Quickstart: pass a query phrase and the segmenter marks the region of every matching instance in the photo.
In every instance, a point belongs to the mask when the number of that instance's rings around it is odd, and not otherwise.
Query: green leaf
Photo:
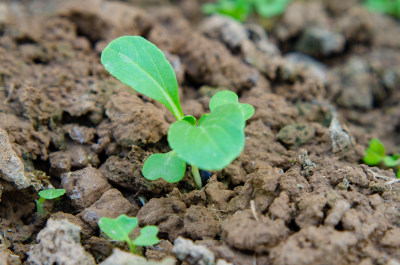
[[[382,156],[383,158],[385,155],[385,148],[382,142],[376,138],[373,138],[372,140],[371,138],[368,149],[372,150],[374,152],[378,155]]]
[[[363,158],[364,163],[371,166],[378,165],[383,159],[383,157],[372,151],[373,150],[366,150],[366,154]]]
[[[188,122],[192,125],[195,126],[197,122],[195,117],[190,115],[188,115],[186,116],[182,119]]]
[[[394,167],[398,166],[400,161],[399,160],[399,156],[397,153],[396,155],[390,156],[385,156],[383,159],[384,164],[388,167]]]
[[[48,190],[43,190],[39,192],[38,191],[38,195],[42,198],[47,199],[54,199],[59,197],[65,194],[66,192],[66,190],[64,189],[46,189]]]
[[[171,151],[164,154],[154,154],[149,157],[145,162],[142,170],[143,176],[147,179],[151,180],[155,180],[161,178],[170,183],[174,183],[180,181],[184,175],[186,168],[186,162],[177,155],[175,151]]]
[[[157,226],[149,225],[150,226],[145,226],[145,227],[141,229],[140,234],[137,238],[134,239],[133,244],[137,246],[150,246],[155,245],[159,243],[159,240],[157,236],[158,232],[159,231]]]
[[[104,217],[103,217],[99,220],[98,224],[100,228],[106,235],[115,240],[120,241],[129,241],[129,235],[134,228],[138,226],[138,221],[136,217],[129,217],[124,214],[122,215],[121,215],[115,219]]]
[[[245,141],[244,128],[244,119],[238,104],[225,104],[215,108],[209,115],[201,117],[201,124],[199,121],[199,126],[193,126],[189,123],[185,121],[178,121],[172,124],[168,132],[168,141],[171,148],[184,160],[191,165],[193,165],[205,170],[218,170],[222,169],[235,159],[243,150]]]
[[[199,124],[202,124],[205,119],[206,119],[209,114],[210,113],[204,113],[200,119],[199,120]]]
[[[369,10],[377,12],[384,13],[388,12],[390,8],[387,1],[375,0],[367,0],[365,3],[365,5]]]
[[[214,14],[219,13],[217,14],[225,15],[240,21],[243,22],[251,12],[251,8],[250,1],[248,0],[218,0],[217,3],[213,4],[209,3],[202,6],[202,9],[205,14]]]
[[[240,108],[243,115],[244,119],[245,120],[249,119],[254,113],[254,108],[249,104],[243,103],[239,103],[237,94],[231,91],[225,90],[224,90],[215,94],[211,99],[209,105],[209,107],[212,113],[217,107],[218,107],[225,104],[237,104]]]
[[[365,7],[373,12],[384,13],[398,17],[400,17],[400,1],[398,0],[366,0],[364,3]]]
[[[137,91],[164,104],[174,115],[179,121],[183,116],[182,110],[179,101],[177,80],[173,68],[166,58],[162,51],[153,44],[142,37],[138,36],[124,36],[111,41],[103,51],[101,57],[101,61],[105,68],[115,77],[124,83],[130,86]]]
[[[381,141],[375,138],[374,138],[370,141],[369,146],[366,151],[366,154],[363,158],[364,163],[371,166],[376,165],[377,165],[382,161],[385,156],[385,148]]]
[[[258,14],[263,17],[267,18],[283,14],[285,11],[287,4],[291,1],[289,0],[257,0],[255,3]]]

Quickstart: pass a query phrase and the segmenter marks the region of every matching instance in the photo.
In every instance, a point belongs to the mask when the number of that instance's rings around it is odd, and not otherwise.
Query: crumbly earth
[[[115,1],[99,0],[77,1],[46,0],[18,1],[5,0],[0,3],[0,129],[3,139],[0,149],[8,152],[0,158],[18,160],[18,166],[2,161],[0,171],[0,264],[20,264],[45,255],[38,244],[48,219],[65,220],[80,228],[85,259],[113,263],[112,248],[128,249],[124,244],[109,242],[99,231],[96,221],[103,216],[115,217],[123,213],[138,217],[139,225],[158,225],[161,244],[142,250],[145,256],[159,261],[173,255],[174,241],[181,236],[209,249],[221,264],[364,264],[400,264],[400,184],[393,170],[362,165],[362,157],[370,139],[376,137],[382,140],[389,154],[400,152],[400,22],[383,15],[370,13],[356,0],[292,1],[283,16],[270,20],[251,18],[252,23],[241,24],[224,17],[204,17],[200,10],[203,0],[154,1]],[[100,63],[100,53],[110,40],[122,35],[142,35],[162,49],[176,71],[183,111],[198,118],[208,109],[208,101],[216,91],[227,89],[237,92],[241,101],[255,106],[255,115],[247,121],[245,150],[231,165],[213,175],[202,190],[197,190],[188,170],[181,183],[169,184],[163,180],[149,181],[140,174],[145,158],[154,153],[169,151],[166,135],[174,117],[159,103],[135,92],[110,76]],[[68,191],[60,200],[45,202],[45,214],[36,213],[34,201],[39,190],[52,187],[64,188]],[[35,256],[29,259],[29,249],[34,249]],[[49,235],[47,245],[56,246]],[[183,264],[198,264],[187,259]]]

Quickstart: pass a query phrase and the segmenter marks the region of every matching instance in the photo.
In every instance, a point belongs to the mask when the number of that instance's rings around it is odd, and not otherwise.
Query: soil
[[[201,15],[201,0],[147,1],[117,1],[5,0],[0,5],[0,264],[126,264],[132,258],[129,253],[113,252],[113,248],[128,250],[124,243],[108,241],[96,224],[102,216],[116,217],[122,214],[137,216],[140,225],[158,225],[161,242],[156,246],[141,249],[144,257],[164,262],[147,263],[139,257],[136,264],[269,264],[273,265],[294,264],[400,264],[400,184],[393,169],[364,166],[361,160],[371,138],[376,137],[384,142],[388,154],[400,153],[400,22],[393,18],[364,10],[361,1],[293,1],[282,16],[272,20],[253,17],[243,25],[225,17]],[[163,50],[176,71],[183,111],[198,118],[208,110],[208,101],[216,91],[228,89],[239,93],[240,101],[253,104],[256,114],[247,122],[245,150],[232,164],[212,176],[201,190],[197,190],[188,169],[181,183],[169,184],[163,180],[149,181],[140,174],[144,160],[153,153],[169,151],[166,134],[174,118],[160,103],[135,92],[108,74],[100,63],[100,53],[107,43],[120,35],[142,35]],[[66,188],[67,193],[61,199],[45,203],[45,214],[36,213],[35,201],[41,188]]]

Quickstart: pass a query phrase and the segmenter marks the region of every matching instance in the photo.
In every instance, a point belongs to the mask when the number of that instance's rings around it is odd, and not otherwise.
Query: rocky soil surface
[[[283,15],[269,24],[268,33],[253,19],[244,24],[219,16],[206,17],[201,14],[201,1],[114,1],[98,0],[76,1],[7,1],[0,4],[0,264],[236,264],[240,265],[327,264],[400,264],[400,184],[393,170],[363,165],[362,158],[371,137],[381,138],[389,153],[400,153],[400,25],[398,20],[368,11],[357,1],[293,1]],[[245,149],[238,159],[222,171],[215,172],[202,189],[197,191],[189,169],[181,183],[169,184],[163,180],[149,181],[140,174],[143,163],[150,154],[168,151],[167,131],[174,118],[161,104],[135,92],[109,75],[100,63],[100,52],[111,40],[122,35],[142,35],[164,51],[177,74],[183,111],[198,118],[207,111],[210,97],[219,90],[228,89],[240,94],[240,101],[255,106],[255,114],[247,123]],[[149,261],[120,250],[129,250],[124,244],[107,240],[99,231],[97,223],[102,216],[116,217],[122,214],[138,217],[140,226],[157,224],[161,241],[157,246],[142,249]],[[37,191],[53,187],[67,189],[61,200],[46,202],[47,216],[36,214]]]

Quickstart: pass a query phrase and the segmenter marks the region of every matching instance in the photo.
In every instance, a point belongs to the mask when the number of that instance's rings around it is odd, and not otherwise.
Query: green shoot
[[[209,3],[202,6],[203,12],[206,14],[216,14],[216,13],[228,16],[242,22],[246,19],[251,12],[251,5],[249,4],[249,0],[218,0],[217,3],[213,4]]]
[[[174,71],[171,65],[166,59],[162,51],[142,37],[136,36],[123,36],[111,42],[103,51],[101,57],[101,61],[104,66],[111,74],[124,83],[133,88],[138,92],[143,94],[158,101],[164,105],[170,110],[177,120],[183,119],[183,115],[179,100],[178,91],[178,86]]]
[[[66,190],[64,189],[46,189],[48,190],[43,190],[37,193],[41,197],[37,200],[35,200],[37,208],[37,212],[40,214],[43,214],[43,203],[47,200],[51,200],[60,197],[66,193]]]
[[[366,154],[363,159],[364,162],[368,165],[372,166],[377,165],[382,161],[385,156],[385,148],[381,141],[375,138],[374,138],[370,140],[369,146],[366,150]]]
[[[256,12],[262,17],[264,18],[268,18],[281,15],[284,13],[287,6],[291,0],[253,0]]]
[[[395,168],[393,167],[398,167],[400,164],[400,156],[399,154],[395,154],[391,156],[386,154],[385,148],[383,144],[380,140],[374,138],[370,140],[369,146],[366,150],[366,154],[363,158],[364,163],[371,166],[379,165],[382,161],[386,167]],[[400,170],[398,170],[397,175],[397,177],[400,177]]]
[[[165,154],[153,154],[145,161],[142,172],[144,177],[150,180],[155,180],[161,178],[168,182],[173,183],[180,181],[184,176],[186,169],[186,164],[190,165],[197,188],[201,189],[202,185],[199,169],[208,170],[221,170],[238,157],[244,147],[245,141],[244,129],[246,120],[254,114],[254,109],[251,105],[238,102],[238,96],[232,91],[220,91],[211,98],[209,107],[211,112],[202,116],[198,122],[192,115],[184,116],[180,104],[178,94],[178,87],[174,71],[162,52],[153,44],[139,36],[126,36],[113,40],[102,52],[101,60],[106,69],[114,76],[137,91],[160,102],[170,110],[177,120],[170,127],[168,134],[168,143],[172,150]]]
[[[140,230],[140,235],[133,240],[130,239],[129,235],[138,224],[138,221],[136,217],[129,217],[124,214],[114,219],[105,217],[103,217],[99,220],[98,224],[101,230],[109,237],[114,240],[119,241],[125,241],[128,245],[132,254],[136,252],[136,246],[150,246],[158,244],[159,240],[157,236],[158,232],[158,227],[150,225],[145,227]]]
[[[363,3],[366,7],[366,8],[374,12],[382,13],[390,15],[395,17],[400,18],[400,0],[367,0]]]
[[[211,4],[204,4],[202,8],[205,14],[220,14],[228,16],[242,22],[254,11],[259,15],[264,18],[268,18],[276,16],[283,14],[288,4],[292,0],[217,0],[217,3]]]

